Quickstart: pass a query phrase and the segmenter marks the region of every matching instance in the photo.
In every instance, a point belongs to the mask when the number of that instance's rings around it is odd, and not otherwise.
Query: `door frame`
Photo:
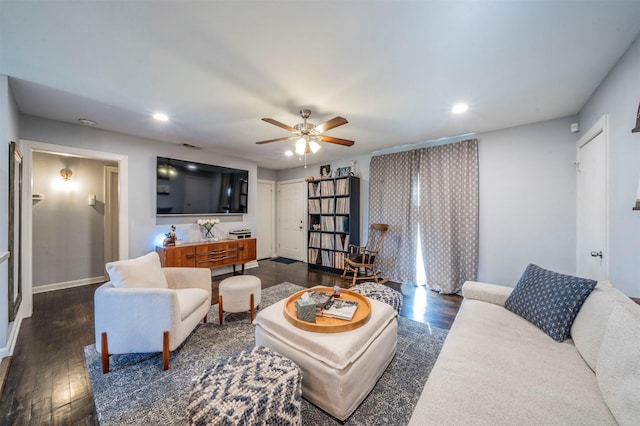
[[[280,243],[279,239],[280,233],[280,205],[281,199],[280,195],[281,185],[285,184],[286,185],[299,183],[303,185],[303,195],[306,194],[306,181],[302,178],[297,179],[293,179],[281,181],[277,181],[277,189],[278,195],[277,199],[278,207],[278,215],[277,219],[278,227],[277,225],[278,230],[277,255],[280,256],[280,249],[279,251]],[[307,207],[305,207],[303,216],[302,220],[303,224],[302,243],[302,248],[303,250],[301,258],[295,260],[298,260],[307,263],[307,253],[308,249],[307,242],[308,229],[307,211]],[[303,196],[305,204],[307,203],[307,197]]]
[[[68,146],[45,143],[31,140],[21,139],[21,143],[23,147],[24,163],[23,178],[30,184],[23,185],[23,198],[24,202],[23,215],[23,253],[24,257],[23,268],[23,299],[24,309],[22,313],[24,317],[31,317],[33,312],[33,281],[32,270],[33,266],[32,257],[33,253],[32,240],[33,231],[32,214],[32,197],[33,189],[31,184],[33,173],[33,152],[43,152],[58,155],[64,155],[118,162],[119,206],[119,245],[118,250],[120,259],[127,259],[129,250],[128,213],[128,156],[124,155]]]
[[[276,182],[271,180],[257,179],[257,187],[258,189],[260,184],[266,184],[270,185],[271,189],[271,207],[272,222],[270,228],[270,238],[271,242],[270,253],[270,257],[276,256],[276,233],[278,220],[276,215],[277,210],[276,201]],[[256,223],[257,226],[257,220]]]
[[[602,259],[606,276],[609,277],[610,237],[609,227],[610,221],[610,208],[609,183],[610,179],[609,175],[610,171],[609,160],[609,130],[608,115],[604,114],[576,143],[576,241],[576,253],[575,268],[577,273],[578,267],[579,251],[581,239],[580,231],[580,218],[581,218],[579,201],[581,197],[581,192],[580,181],[578,175],[580,156],[580,149],[589,142],[601,134],[603,134],[605,155],[604,162],[605,172],[604,170],[605,224],[604,230],[605,236],[605,244],[604,251],[605,255]]]
[[[118,188],[114,188],[111,184],[111,176],[114,174],[118,175],[119,171],[118,167],[112,166],[104,166],[104,193],[105,207],[109,205],[114,196],[118,198],[118,192]],[[114,219],[110,208],[105,208],[104,223],[104,228],[105,232],[104,237],[104,253],[111,253],[112,251],[113,242],[111,237],[112,233]],[[118,199],[118,205],[121,200]],[[114,260],[121,260],[119,259],[111,259]]]

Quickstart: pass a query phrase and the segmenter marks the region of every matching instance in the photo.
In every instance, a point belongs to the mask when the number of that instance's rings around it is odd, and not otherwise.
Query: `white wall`
[[[480,249],[478,279],[514,287],[528,263],[536,263],[542,267],[569,274],[575,274],[575,146],[578,136],[569,132],[570,124],[576,121],[575,116],[455,139],[450,142],[471,138],[479,139],[480,205]],[[352,159],[356,161],[357,174],[361,179],[361,228],[362,242],[366,241],[368,228],[369,192],[369,165],[372,154],[331,163],[332,170],[349,165]],[[320,163],[309,166],[279,171],[277,180],[288,180],[319,174]],[[412,149],[432,146],[442,141],[418,143]],[[383,152],[397,152],[399,148]]]
[[[585,131],[592,127],[602,115],[607,114],[609,119],[609,176],[610,180],[609,187],[610,204],[609,221],[610,242],[609,265],[609,277],[613,285],[629,296],[640,297],[640,263],[638,259],[640,255],[640,211],[632,211],[638,190],[640,171],[640,133],[631,133],[631,129],[635,127],[638,104],[640,100],[640,39],[636,39],[625,54],[611,71],[578,115],[581,129]]]
[[[18,131],[18,112],[16,103],[10,89],[7,76],[0,74],[0,139],[2,148],[0,150],[0,201],[0,237],[0,252],[8,251],[8,192],[9,142],[13,141],[18,142],[19,138]],[[8,323],[8,261],[0,263],[0,358],[9,354],[9,341],[15,323]]]
[[[32,237],[33,287],[57,284],[104,277],[104,166],[117,164],[105,161],[35,152],[33,156],[33,175],[32,184],[33,192],[44,195],[44,199],[32,203],[33,232]],[[68,182],[63,182],[59,171],[66,167],[70,168],[74,174]],[[96,195],[96,203],[93,207],[88,205],[88,194]]]
[[[244,215],[218,215],[222,222],[220,230],[224,232],[239,227],[254,228],[257,208],[257,164],[246,160],[222,155],[205,150],[194,150],[175,144],[171,144],[107,131],[20,114],[20,138],[45,143],[68,146],[124,155],[128,156],[129,196],[128,202],[129,208],[129,257],[133,258],[144,254],[154,249],[155,245],[162,242],[163,234],[168,232],[170,224],[176,224],[176,233],[184,242],[197,241],[199,234],[198,228],[195,222],[197,217],[156,218],[156,156],[162,156],[249,170],[249,188],[248,213]]]
[[[508,286],[514,286],[528,264],[534,263],[544,268],[567,274],[575,274],[575,245],[576,241],[575,208],[576,193],[575,146],[578,135],[570,133],[570,124],[576,121],[575,116],[477,135],[479,146],[480,200],[480,243],[478,279]]]

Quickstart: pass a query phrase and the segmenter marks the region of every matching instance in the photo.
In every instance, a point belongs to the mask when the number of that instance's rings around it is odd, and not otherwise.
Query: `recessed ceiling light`
[[[96,124],[96,122],[92,120],[83,118],[79,118],[78,121],[81,124],[87,126],[95,126]]]
[[[455,105],[454,105],[451,111],[455,114],[460,114],[466,112],[468,109],[469,108],[467,104],[463,103],[459,103]]]
[[[155,113],[154,115],[153,113],[153,118],[159,121],[161,121],[165,122],[169,120],[168,116],[166,114],[162,113]]]
[[[289,150],[288,150],[283,153],[287,156],[292,156],[293,154],[293,152]]]

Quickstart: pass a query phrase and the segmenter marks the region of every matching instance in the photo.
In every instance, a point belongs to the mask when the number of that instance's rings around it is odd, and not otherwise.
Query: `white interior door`
[[[306,185],[304,181],[278,182],[278,210],[279,214],[278,251],[278,255],[280,256],[303,261],[306,259],[306,229],[305,225],[306,207]]]
[[[258,208],[256,232],[257,244],[257,258],[262,259],[269,258],[274,256],[275,236],[275,181],[268,181],[258,180]]]
[[[578,276],[599,280],[608,279],[608,197],[607,160],[608,154],[607,117],[605,116],[578,141],[577,178],[578,192],[577,207],[577,237],[576,272]]]

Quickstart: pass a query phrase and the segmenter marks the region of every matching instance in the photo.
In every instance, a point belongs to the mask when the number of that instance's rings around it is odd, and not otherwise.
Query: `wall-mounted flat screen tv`
[[[156,199],[157,215],[185,215],[235,213],[247,213],[248,185],[248,171],[244,170],[161,157],[157,157],[156,171],[157,175],[157,194]]]

